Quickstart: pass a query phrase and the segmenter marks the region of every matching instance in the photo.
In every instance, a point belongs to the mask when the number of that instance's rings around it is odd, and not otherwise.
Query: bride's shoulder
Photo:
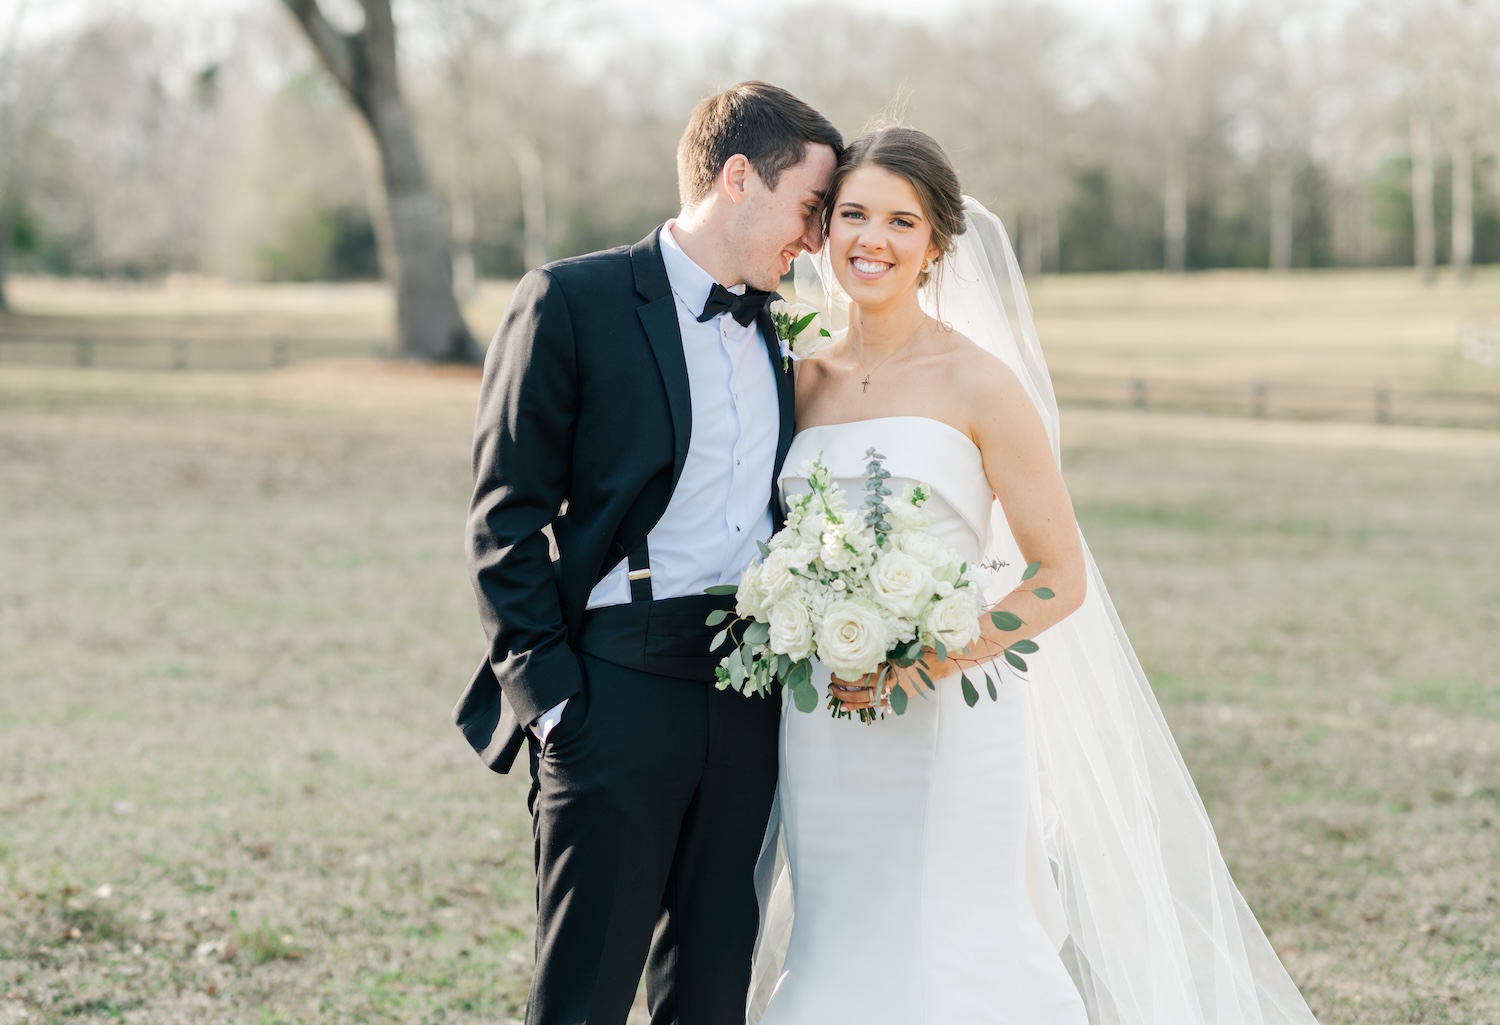
[[[953,359],[949,361],[950,371],[954,379],[962,385],[963,389],[994,398],[997,389],[1006,390],[1012,387],[1020,387],[1020,382],[1014,372],[1005,362],[960,332],[951,331],[950,337],[953,348]]]

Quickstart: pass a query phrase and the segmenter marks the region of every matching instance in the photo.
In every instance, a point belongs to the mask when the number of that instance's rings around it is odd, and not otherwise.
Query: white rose
[[[881,555],[870,570],[869,579],[872,597],[883,607],[897,616],[913,620],[934,595],[935,583],[931,569],[914,557],[898,549]]]
[[[912,557],[934,572],[944,569],[954,560],[954,553],[944,542],[930,534],[914,531],[904,531],[893,536],[892,540],[896,549]]]
[[[763,615],[767,600],[761,581],[762,567],[758,562],[752,560],[743,573],[740,580],[736,594],[736,616],[758,618]]]
[[[774,604],[769,611],[770,638],[769,643],[772,651],[778,654],[785,654],[795,661],[810,657],[814,649],[813,621],[808,609],[802,602],[795,600],[784,600]]]
[[[979,603],[968,589],[960,589],[946,597],[931,603],[923,610],[920,620],[923,631],[952,651],[964,649],[979,638],[981,631],[979,619],[980,611]]]
[[[904,497],[887,496],[886,500],[887,512],[886,518],[893,532],[921,532],[927,530],[931,523],[931,515]]]
[[[806,563],[797,561],[797,549],[782,548],[772,551],[760,566],[760,585],[764,592],[766,604],[770,605],[782,600],[792,593],[797,585],[797,577],[791,570],[802,568]]]
[[[851,682],[875,670],[883,660],[890,645],[886,620],[879,609],[870,603],[857,600],[843,600],[831,605],[820,621],[818,632],[818,656],[836,677]]]

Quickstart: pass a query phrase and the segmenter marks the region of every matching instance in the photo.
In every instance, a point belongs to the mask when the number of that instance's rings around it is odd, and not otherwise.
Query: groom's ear
[[[754,171],[747,157],[742,154],[733,154],[726,160],[718,175],[718,185],[729,201],[737,204],[743,202],[747,195],[750,176],[754,176]]]

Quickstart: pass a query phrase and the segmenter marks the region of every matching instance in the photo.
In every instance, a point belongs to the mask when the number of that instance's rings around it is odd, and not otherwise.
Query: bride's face
[[[853,302],[866,306],[881,305],[916,289],[924,260],[936,259],[940,252],[932,242],[932,230],[913,186],[903,177],[869,164],[852,172],[845,180],[835,201],[827,243],[834,274]]]

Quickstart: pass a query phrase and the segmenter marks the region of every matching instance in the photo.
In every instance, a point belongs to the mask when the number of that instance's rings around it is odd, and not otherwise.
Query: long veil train
[[[1082,608],[1042,637],[1042,651],[1030,659],[1028,710],[1033,757],[1033,810],[1041,830],[1046,866],[1032,882],[1041,920],[1048,926],[1096,1025],[1317,1025],[1228,873],[1209,819],[1085,544],[1089,591]],[[1019,266],[1001,221],[976,201],[965,197],[966,230],[923,292],[923,307],[1004,361],[1019,376],[1045,424],[1056,456],[1059,452],[1059,416]],[[756,1023],[781,972],[795,906],[775,812],[756,877],[762,912],[748,1020]],[[836,325],[848,306],[826,263],[803,256],[798,263],[797,296],[822,307]],[[996,601],[1015,585],[1022,563],[998,501],[993,507],[985,557],[1010,564],[995,580],[989,598]]]

